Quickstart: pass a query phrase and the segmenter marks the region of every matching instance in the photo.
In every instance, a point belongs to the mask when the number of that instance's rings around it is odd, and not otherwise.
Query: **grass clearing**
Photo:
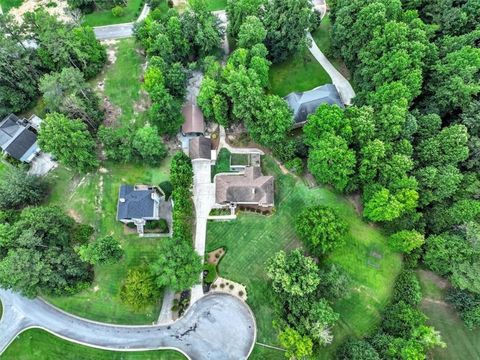
[[[171,350],[165,350],[142,352],[115,352],[96,349],[72,343],[52,335],[45,331],[38,329],[31,329],[24,332],[18,336],[2,355],[2,359],[7,360],[49,360],[53,359],[72,360],[86,359],[105,360],[181,360],[186,359],[181,353]]]
[[[440,277],[430,272],[420,270],[418,273],[422,288],[424,298],[421,304],[422,311],[429,317],[428,323],[436,328],[441,334],[443,340],[447,345],[446,349],[435,348],[431,355],[431,359],[446,360],[480,359],[480,329],[470,331],[464,324],[453,307],[445,302],[445,290],[439,286]]]
[[[207,0],[205,1],[208,12],[209,11],[225,10],[224,9],[226,8],[227,4],[227,0]]]
[[[125,256],[120,262],[113,264],[100,265],[95,267],[95,280],[90,288],[73,296],[63,297],[48,297],[47,300],[66,311],[93,320],[112,323],[135,324],[149,324],[157,319],[160,308],[161,296],[158,303],[148,307],[140,312],[135,312],[121,302],[119,295],[121,287],[129,269],[151,261],[162,240],[158,238],[140,238],[137,234],[126,235],[122,224],[116,221],[116,210],[119,188],[122,183],[135,184],[150,184],[157,185],[161,182],[168,179],[170,159],[164,161],[161,167],[153,168],[132,164],[125,165],[117,164],[106,164],[107,173],[96,172],[80,178],[62,166],[49,175],[55,187],[49,198],[49,204],[61,206],[69,214],[78,221],[89,224],[95,227],[98,236],[110,234],[120,241],[125,251]]]
[[[348,299],[337,302],[334,307],[341,315],[341,322],[333,329],[336,340],[332,346],[320,354],[321,358],[330,358],[334,348],[350,335],[358,335],[367,333],[375,327],[380,319],[380,313],[389,300],[393,282],[401,267],[401,259],[399,255],[392,253],[386,244],[385,239],[377,229],[363,222],[346,200],[326,188],[309,189],[299,178],[282,174],[272,158],[264,157],[264,172],[276,176],[276,213],[268,217],[247,213],[241,213],[237,220],[230,222],[209,222],[207,229],[207,252],[222,246],[226,247],[227,251],[219,266],[221,276],[246,285],[248,293],[248,302],[255,314],[258,328],[257,341],[270,345],[278,345],[277,335],[272,326],[273,312],[271,299],[273,295],[264,271],[265,262],[278,250],[288,250],[301,246],[294,229],[295,216],[307,205],[322,204],[335,208],[350,226],[350,234],[344,247],[335,251],[327,261],[340,265],[348,271],[354,280],[352,296]],[[382,258],[371,258],[372,251],[380,253]],[[266,358],[274,359],[278,356],[274,350],[272,355]],[[272,351],[256,349],[257,354]],[[373,267],[371,261],[376,261]]]
[[[92,27],[109,25],[116,24],[126,23],[135,21],[140,14],[143,4],[143,0],[128,0],[126,7],[124,7],[124,14],[117,17],[113,16],[111,9],[107,10],[103,10],[95,11],[91,13],[84,16],[84,24]]]
[[[316,31],[312,33],[312,37],[314,38],[315,42],[319,48],[325,55],[336,69],[348,80],[351,80],[351,75],[348,69],[342,60],[338,58],[334,58],[332,49],[331,48],[331,40],[332,26],[331,21],[328,13],[322,20],[321,24]]]
[[[269,74],[270,92],[283,97],[292,92],[300,92],[310,90],[316,87],[332,82],[330,77],[309,51],[308,49],[304,49],[288,59],[284,62],[272,65]]]
[[[4,14],[8,13],[11,8],[17,8],[21,6],[23,4],[24,0],[0,0],[0,5]]]
[[[117,47],[115,63],[108,67],[105,73],[105,94],[113,105],[121,110],[118,122],[122,125],[128,125],[143,120],[143,114],[135,109],[135,103],[141,100],[141,85],[142,67],[146,60],[136,51],[135,39],[125,39],[118,42]]]

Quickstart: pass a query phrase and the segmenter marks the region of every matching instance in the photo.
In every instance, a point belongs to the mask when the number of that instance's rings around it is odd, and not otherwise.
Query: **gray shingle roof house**
[[[120,188],[117,209],[117,220],[126,224],[133,223],[137,226],[137,231],[142,237],[144,234],[144,227],[147,221],[165,219],[169,225],[169,229],[172,230],[172,204],[170,200],[165,200],[165,196],[161,189],[155,187],[143,185],[130,185],[122,184]]]
[[[319,106],[323,104],[337,105],[340,107],[344,107],[339,94],[334,84],[327,84],[322,86],[321,86],[305,92],[295,92],[291,93],[284,98],[293,112],[295,124],[297,126],[302,126],[307,120],[308,115],[316,111]]]
[[[198,159],[211,160],[211,152],[212,146],[211,139],[207,138],[203,136],[192,138],[189,141],[189,155],[192,160]]]
[[[25,119],[19,119],[15,114],[10,114],[0,122],[0,146],[3,151],[19,161],[30,163],[40,151],[40,149],[37,143],[37,128],[33,126],[33,124]],[[32,115],[32,119],[37,119],[41,121],[38,117]]]
[[[244,174],[224,174],[215,176],[216,194],[216,203],[220,205],[240,204],[241,205],[251,205],[269,208],[274,207],[274,180],[273,176],[263,176],[260,167],[249,166],[245,168]]]

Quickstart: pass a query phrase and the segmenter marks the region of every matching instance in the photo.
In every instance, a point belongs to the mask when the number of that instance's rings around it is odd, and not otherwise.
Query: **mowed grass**
[[[317,30],[312,33],[312,37],[319,48],[329,60],[332,64],[347,80],[351,80],[351,75],[348,69],[341,59],[335,58],[331,47],[331,40],[332,24],[328,13],[322,20],[321,24]]]
[[[121,125],[128,125],[134,123],[143,115],[135,111],[135,102],[139,101],[141,96],[140,92],[141,88],[141,83],[142,67],[145,60],[137,51],[134,39],[126,39],[118,42],[115,61],[112,65],[108,67],[105,73],[105,93],[113,105],[121,110],[121,113],[118,120]]]
[[[443,340],[447,345],[445,349],[435,348],[431,355],[431,359],[446,360],[480,359],[480,329],[474,330],[473,331],[466,328],[463,322],[451,305],[445,302],[445,290],[438,286],[438,276],[429,272],[420,270],[419,273],[424,298],[421,304],[422,311],[429,317],[428,323],[436,328],[441,334]]]
[[[129,269],[152,262],[162,239],[156,238],[141,238],[135,234],[126,235],[122,224],[116,221],[116,211],[119,187],[122,183],[133,184],[148,184],[157,185],[161,182],[168,179],[169,170],[169,160],[165,160],[161,167],[153,168],[136,165],[106,164],[104,170],[81,177],[75,175],[66,169],[61,167],[50,174],[50,178],[54,185],[54,189],[49,200],[49,204],[61,206],[71,216],[80,222],[92,225],[97,231],[96,237],[111,234],[120,241],[125,251],[125,256],[119,263],[95,266],[95,280],[91,287],[73,296],[59,297],[47,297],[48,301],[61,308],[76,315],[98,321],[126,324],[149,324],[157,319],[161,304],[161,295],[157,304],[148,307],[140,312],[136,312],[121,302],[120,295],[120,290]]]
[[[2,360],[49,360],[53,359],[72,360],[85,360],[89,359],[102,360],[182,360],[186,359],[181,353],[171,350],[166,350],[142,352],[115,352],[95,349],[72,343],[54,336],[45,331],[38,329],[30,329],[19,335],[7,349],[2,356]]]
[[[227,4],[227,0],[206,0],[205,2],[208,11],[213,11],[222,10],[226,8]]]
[[[20,7],[23,3],[23,0],[0,0],[0,5],[2,9],[3,13],[8,13],[11,8],[16,8]]]
[[[243,212],[236,221],[228,222],[209,222],[207,236],[207,251],[223,246],[228,250],[219,267],[220,275],[247,285],[248,302],[255,314],[258,328],[257,341],[271,345],[278,345],[277,335],[272,326],[273,315],[272,302],[273,294],[264,270],[265,262],[279,250],[289,250],[301,246],[294,229],[295,218],[305,206],[321,204],[335,208],[351,227],[345,246],[333,252],[326,261],[340,265],[350,274],[354,281],[351,298],[336,303],[333,308],[341,314],[341,319],[334,329],[335,340],[333,345],[321,353],[320,358],[330,358],[334,349],[348,336],[366,334],[378,324],[382,310],[389,300],[393,282],[401,267],[401,258],[389,249],[384,238],[379,230],[363,222],[348,202],[340,196],[325,188],[309,189],[300,179],[281,173],[271,158],[264,159],[264,172],[275,175],[276,211],[274,215],[267,217]],[[264,349],[256,349],[255,354],[269,353],[264,357],[275,359],[283,356],[280,351],[272,351]]]
[[[304,49],[288,59],[284,62],[272,65],[270,69],[269,76],[270,92],[283,97],[292,92],[300,92],[310,90],[314,88],[331,82],[331,78],[313,56],[308,49]]]
[[[116,17],[112,15],[112,10],[105,10],[95,11],[91,13],[84,16],[84,24],[92,27],[132,22],[136,20],[140,13],[142,8],[143,0],[128,0],[127,5],[124,9],[124,15]]]

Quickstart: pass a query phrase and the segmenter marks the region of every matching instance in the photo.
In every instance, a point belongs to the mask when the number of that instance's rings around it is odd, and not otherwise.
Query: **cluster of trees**
[[[337,353],[337,358],[344,360],[359,359],[379,360],[384,359],[425,359],[429,350],[436,346],[445,347],[438,332],[432,327],[426,325],[426,316],[417,308],[422,297],[420,285],[414,270],[405,270],[398,277],[394,285],[393,302],[384,310],[382,321],[376,333],[365,339],[353,339],[344,343]]]
[[[288,254],[282,251],[274,255],[266,264],[266,273],[272,284],[276,301],[276,318],[273,324],[279,332],[279,341],[286,350],[286,358],[292,358],[301,359],[310,357],[318,347],[329,345],[333,340],[332,328],[339,318],[339,314],[335,313],[331,306],[332,302],[347,296],[351,281],[348,275],[340,268],[333,266],[320,269],[313,258],[304,255],[297,248]]]
[[[358,93],[354,106],[343,111],[334,107],[321,107],[305,127],[305,142],[309,149],[308,167],[319,181],[332,185],[342,192],[362,191],[365,217],[370,220],[383,223],[392,234],[389,240],[394,249],[404,252],[408,263],[421,259],[427,267],[449,278],[459,293],[456,299],[475,299],[480,292],[480,287],[477,280],[480,273],[477,244],[480,218],[479,136],[480,50],[477,45],[480,38],[478,13],[479,3],[475,0],[395,1],[377,0],[337,0],[329,3],[333,22],[332,42],[336,55],[341,56],[352,72]],[[459,306],[473,325],[480,320],[480,312]],[[464,304],[476,303],[465,300]]]
[[[141,43],[150,59],[148,68],[145,75],[145,88],[152,100],[152,105],[149,111],[149,117],[152,124],[156,125],[161,134],[176,134],[183,120],[180,111],[185,95],[185,87],[188,73],[187,69],[190,63],[199,61],[208,56],[216,54],[220,46],[222,33],[216,17],[208,11],[203,0],[191,0],[188,9],[181,14],[175,9],[171,9],[165,14],[158,10],[154,10],[145,21],[136,26],[135,33],[137,40]]]
[[[117,7],[126,6],[128,0],[67,0],[69,7],[73,9],[79,9],[83,13],[90,13],[96,10],[113,9],[111,8]]]
[[[199,282],[202,269],[201,257],[194,250],[192,244],[192,229],[193,207],[191,196],[191,190],[193,178],[191,159],[182,152],[174,154],[171,165],[171,186],[173,187],[172,196],[174,202],[173,219],[173,237],[169,239],[163,239],[154,261],[150,264],[141,266],[130,270],[121,291],[121,297],[123,301],[134,309],[139,310],[154,303],[162,290],[167,289],[178,291],[186,290],[195,284]]]
[[[94,77],[102,68],[107,58],[105,49],[97,40],[92,29],[88,27],[64,23],[42,9],[38,9],[34,12],[24,14],[24,21],[21,25],[17,23],[8,14],[0,15],[0,60],[0,117],[12,112],[19,112],[29,107],[39,95],[39,85],[41,77],[46,73],[55,72],[60,72],[65,68],[71,67],[80,71],[87,80]],[[90,102],[86,99],[84,93],[82,97],[78,96],[79,86],[85,82],[80,81],[78,86],[72,84],[64,94],[72,97],[62,107],[80,109],[82,114],[86,112],[91,116],[93,115],[85,109],[85,105],[82,101]]]
[[[307,30],[316,28],[319,23],[319,14],[312,11],[312,3],[308,0],[228,0],[226,9],[229,20],[228,34],[231,38],[236,40],[239,47],[248,48],[260,42],[265,44],[269,52],[269,59],[275,62],[281,62],[307,45]]]
[[[239,30],[242,37],[241,43],[251,47],[245,48],[237,48],[230,56],[226,64],[223,68],[211,58],[205,60],[205,77],[202,83],[197,101],[206,118],[225,126],[240,122],[244,123],[252,139],[261,144],[273,148],[285,142],[287,133],[291,128],[293,121],[292,114],[285,101],[278,96],[269,94],[265,91],[268,85],[268,74],[271,63],[267,58],[268,52],[263,42],[265,40],[266,32],[258,18],[249,16]]]
[[[71,295],[89,286],[93,278],[92,265],[118,260],[124,255],[119,242],[109,236],[91,240],[95,230],[90,226],[78,224],[58,207],[40,205],[47,193],[48,185],[43,178],[31,175],[20,169],[11,167],[7,170],[0,180],[0,286],[20,292],[29,297],[35,297],[40,294],[59,295]]]

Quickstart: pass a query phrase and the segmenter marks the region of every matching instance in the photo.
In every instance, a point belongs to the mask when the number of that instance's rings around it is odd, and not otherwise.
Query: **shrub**
[[[138,227],[134,224],[136,223],[131,222],[126,224],[127,227],[132,229],[136,229]]]
[[[395,250],[407,253],[409,253],[413,250],[418,248],[425,242],[424,235],[414,230],[402,230],[390,236],[388,241],[390,246]]]
[[[234,289],[234,285],[230,284],[232,285],[229,285],[229,289],[232,290]]]
[[[238,294],[240,297],[243,297],[244,293],[243,291],[239,291]]]
[[[466,326],[470,329],[474,329],[480,327],[480,295],[471,293],[467,291],[455,289],[451,289],[447,294],[446,298],[448,302],[450,302],[459,313]]]
[[[114,7],[113,7],[111,11],[113,16],[116,17],[120,17],[124,15],[124,8],[118,5]]]
[[[212,264],[205,264],[203,268],[203,270],[208,272],[207,276],[204,278],[204,282],[208,284],[210,284],[214,282],[217,277],[217,275],[216,266]]]
[[[147,221],[145,225],[145,228],[149,230],[157,230],[157,229],[162,233],[168,233],[169,230],[167,221],[164,219],[161,219],[157,220]]]
[[[72,234],[72,243],[76,245],[81,245],[87,243],[91,238],[95,231],[93,227],[89,225],[83,224],[79,224],[75,226],[75,227]]]
[[[339,349],[337,353],[337,359],[342,360],[380,360],[380,357],[377,352],[367,341],[363,340],[353,340],[346,341]]]
[[[80,258],[84,261],[89,263],[93,265],[114,262],[118,261],[124,256],[124,251],[121,246],[119,242],[111,236],[108,235],[103,237],[96,239],[92,242],[78,247],[78,251]]]
[[[165,195],[165,198],[168,199],[170,198],[173,191],[173,186],[171,182],[169,181],[163,181],[163,182],[159,184],[160,189],[162,190]]]
[[[304,169],[304,165],[302,159],[301,159],[297,157],[291,160],[287,161],[285,165],[287,169],[294,173],[295,174],[302,174]]]
[[[420,284],[414,271],[404,271],[400,273],[395,282],[393,292],[393,299],[395,302],[402,301],[413,306],[418,305],[421,300],[422,296]]]

